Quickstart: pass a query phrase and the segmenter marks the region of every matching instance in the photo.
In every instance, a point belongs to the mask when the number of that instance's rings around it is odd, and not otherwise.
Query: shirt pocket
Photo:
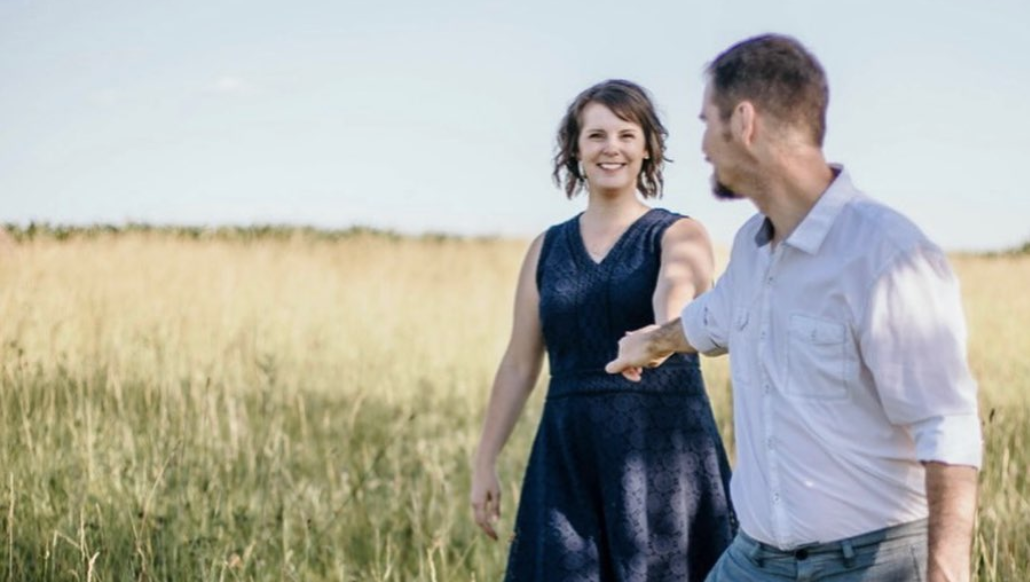
[[[846,379],[847,349],[847,328],[843,323],[797,314],[790,316],[787,352],[787,372],[786,393],[791,396],[822,400],[844,400],[848,397]]]

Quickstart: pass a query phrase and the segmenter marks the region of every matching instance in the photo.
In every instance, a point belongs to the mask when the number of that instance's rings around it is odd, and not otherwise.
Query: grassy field
[[[467,508],[468,467],[493,373],[508,336],[513,283],[525,242],[414,239],[356,233],[339,239],[310,236],[186,237],[144,230],[79,236],[39,236],[0,245],[0,580],[179,580],[431,581],[498,580],[507,549],[476,533]],[[972,365],[980,381],[987,448],[976,547],[976,581],[1021,581],[1030,578],[1030,312],[1030,255],[991,257],[955,257],[970,317]],[[543,394],[542,382],[502,459],[501,474],[507,490],[502,527],[508,527]],[[722,431],[733,442],[725,360],[705,361],[707,379]]]

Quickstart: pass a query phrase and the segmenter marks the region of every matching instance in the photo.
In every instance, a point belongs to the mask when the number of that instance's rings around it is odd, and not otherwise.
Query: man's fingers
[[[605,366],[605,371],[610,374],[617,374],[621,373],[625,378],[638,383],[642,377],[642,368],[638,366],[634,366],[630,365],[621,358],[618,358],[610,362]]]
[[[610,374],[614,374],[622,372],[627,367],[620,358],[616,358],[610,362],[605,366],[605,371]]]

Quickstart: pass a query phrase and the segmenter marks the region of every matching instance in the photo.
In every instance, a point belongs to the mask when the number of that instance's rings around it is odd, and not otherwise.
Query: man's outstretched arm
[[[621,373],[625,377],[633,381],[640,381],[642,368],[655,368],[674,353],[693,353],[697,351],[688,341],[685,336],[680,318],[676,318],[660,326],[652,325],[629,333],[620,340],[618,356],[606,365],[606,371],[611,374]]]

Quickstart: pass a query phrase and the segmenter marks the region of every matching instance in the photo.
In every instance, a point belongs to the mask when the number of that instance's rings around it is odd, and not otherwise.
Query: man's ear
[[[752,102],[744,100],[738,103],[733,112],[731,120],[731,128],[733,132],[742,143],[750,147],[754,141],[756,130],[756,112]]]

